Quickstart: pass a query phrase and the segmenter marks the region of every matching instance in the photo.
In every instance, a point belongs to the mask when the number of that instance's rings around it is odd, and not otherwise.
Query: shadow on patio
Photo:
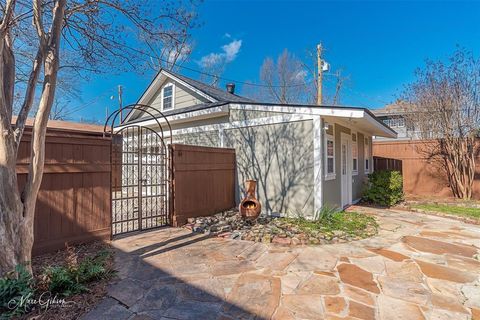
[[[247,279],[240,273],[255,270],[252,264],[237,257],[253,244],[240,242],[232,246],[225,246],[225,242],[199,234],[190,233],[185,230],[172,228],[161,229],[118,239],[112,242],[115,252],[115,266],[118,271],[118,280],[109,287],[107,297],[94,309],[81,319],[223,319],[269,319],[278,303],[277,298],[271,307],[263,305],[265,300],[257,301],[256,296],[261,293],[273,297],[281,294],[277,287],[275,292],[269,292],[274,286],[254,277]]]

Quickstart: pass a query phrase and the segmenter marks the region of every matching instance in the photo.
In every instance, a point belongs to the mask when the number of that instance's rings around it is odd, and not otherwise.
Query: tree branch
[[[40,45],[35,59],[34,58],[32,70],[29,77],[25,94],[24,101],[18,115],[15,126],[15,138],[16,148],[18,149],[24,130],[26,121],[28,117],[30,111],[32,107],[35,95],[35,91],[38,80],[41,70],[43,61],[44,53],[44,49],[42,45]]]
[[[44,78],[41,98],[39,106],[32,130],[32,138],[29,171],[26,184],[22,193],[22,200],[24,204],[24,216],[27,224],[33,221],[34,210],[29,210],[29,207],[35,207],[36,197],[39,189],[43,174],[45,151],[45,139],[49,117],[52,106],[54,100],[59,62],[59,56],[61,32],[63,24],[66,0],[58,0],[53,9],[53,20],[51,25],[44,63]]]

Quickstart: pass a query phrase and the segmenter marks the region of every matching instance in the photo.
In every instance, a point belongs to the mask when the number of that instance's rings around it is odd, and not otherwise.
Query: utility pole
[[[123,94],[122,86],[120,85],[118,85],[118,99],[119,103],[120,117],[120,125],[123,121],[122,106],[122,92]]]
[[[318,72],[317,85],[317,105],[321,105],[322,103],[322,77],[323,69],[321,56],[322,52],[322,46],[320,42],[317,46],[317,68]]]

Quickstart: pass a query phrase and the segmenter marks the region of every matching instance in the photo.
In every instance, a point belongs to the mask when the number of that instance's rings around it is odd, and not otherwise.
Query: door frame
[[[340,190],[341,204],[342,208],[352,204],[352,149],[352,140],[351,135],[343,132],[341,133],[340,142]],[[343,157],[342,146],[346,143],[346,170],[347,182],[345,187],[343,180]],[[346,193],[346,204],[344,201],[344,190]]]

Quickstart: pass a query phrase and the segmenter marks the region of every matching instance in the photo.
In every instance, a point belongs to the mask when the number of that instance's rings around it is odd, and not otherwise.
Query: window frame
[[[352,176],[358,175],[359,169],[358,171],[359,163],[358,158],[359,160],[358,151],[359,151],[358,144],[359,141],[358,136],[358,132],[352,131],[351,134],[352,145],[351,149],[352,155]],[[354,166],[354,160],[356,160],[356,164],[357,166],[355,170]],[[354,142],[353,138],[353,135],[355,135],[356,139]],[[356,150],[356,152],[353,151]]]
[[[396,117],[389,117],[383,120],[383,122],[387,125],[392,128],[402,128],[406,127],[406,122],[404,117],[398,116],[394,116]]]
[[[161,106],[162,111],[164,111],[173,110],[174,108],[175,87],[176,86],[172,83],[167,83],[167,84],[163,86],[161,93]],[[164,102],[165,98],[165,89],[167,88],[170,87],[172,88],[171,101],[171,107],[166,109],[165,108]]]
[[[366,174],[370,173],[371,171],[371,167],[372,167],[370,142],[369,138],[365,136],[364,139],[364,169]]]
[[[336,148],[335,139],[335,125],[327,122],[325,122],[323,127],[328,128],[331,124],[332,128],[333,134],[328,134],[326,129],[324,135],[324,147],[325,145],[324,156],[325,169],[324,178],[326,180],[332,180],[336,179],[336,153],[335,146]],[[328,141],[331,141],[333,144],[333,154],[332,156],[328,156]],[[328,170],[328,161],[329,157],[333,159],[333,172],[329,173]]]

